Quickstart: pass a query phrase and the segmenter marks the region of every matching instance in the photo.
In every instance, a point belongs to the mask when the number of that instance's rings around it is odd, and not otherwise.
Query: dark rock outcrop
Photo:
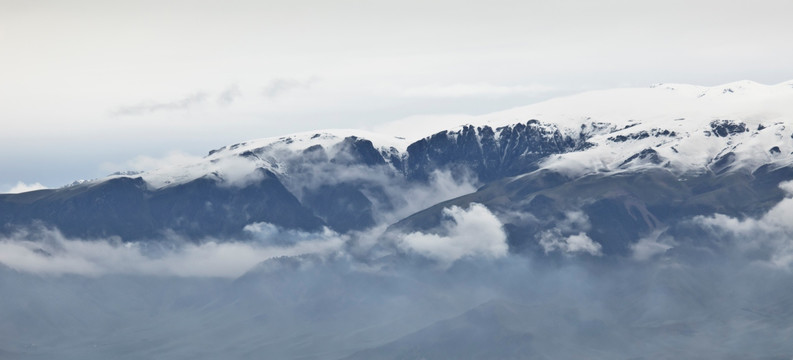
[[[407,148],[408,156],[405,171],[409,179],[426,180],[434,170],[449,170],[459,174],[468,171],[482,182],[488,182],[502,177],[516,175],[537,169],[540,160],[550,155],[564,153],[584,148],[588,146],[583,135],[576,138],[563,134],[558,128],[542,125],[537,119],[524,123],[493,129],[488,126],[479,127],[467,126],[456,132],[444,131],[413,143]]]

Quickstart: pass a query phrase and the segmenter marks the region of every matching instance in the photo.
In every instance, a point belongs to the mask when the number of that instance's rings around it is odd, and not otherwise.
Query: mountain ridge
[[[596,136],[612,135],[607,139],[634,139],[648,135],[661,139],[698,131],[706,131],[716,122],[739,120],[751,132],[765,130],[793,117],[793,110],[788,104],[793,101],[793,80],[773,85],[765,85],[746,80],[711,87],[681,84],[658,84],[645,88],[628,88],[592,91],[553,99],[534,104],[464,119],[459,125],[437,131],[425,130],[422,136],[405,137],[398,134],[388,135],[361,129],[325,129],[250,140],[212,150],[199,162],[218,160],[224,155],[240,155],[267,150],[300,152],[318,144],[328,151],[346,139],[352,137],[368,140],[387,162],[395,155],[401,159],[408,154],[408,147],[422,141],[427,141],[441,133],[453,134],[465,132],[467,127],[480,128],[489,127],[497,138],[500,134],[499,128],[512,128],[517,124],[540,125],[551,131],[558,130],[562,136],[577,137],[584,133]],[[260,166],[276,173],[283,167],[276,157],[261,159]],[[167,169],[156,169],[138,174],[165,175]],[[702,101],[703,96],[712,93],[720,98],[715,101]],[[790,153],[793,148],[780,146],[780,153]],[[176,173],[189,173],[188,169],[176,167]],[[164,187],[165,181],[149,181]],[[203,174],[212,173],[212,168],[204,168]],[[631,104],[638,101],[642,105],[655,104],[641,107]],[[119,170],[115,176],[129,176]],[[777,132],[790,132],[782,126]],[[689,122],[684,115],[696,117]],[[759,109],[759,105],[773,105]],[[582,133],[581,126],[589,127]],[[682,133],[674,128],[685,128]],[[657,126],[659,121],[667,126]],[[99,178],[92,181],[100,181],[107,178]],[[188,164],[188,168],[199,164]],[[170,174],[174,179],[180,176]],[[607,106],[601,105],[606,99]]]
[[[791,177],[786,169],[793,168],[793,88],[786,83],[770,86],[740,81],[715,87],[664,84],[648,88],[594,91],[465,120],[467,124],[412,139],[354,130],[321,130],[243,142],[215,149],[199,160],[143,172],[125,172],[59,189],[0,195],[0,218],[5,233],[36,220],[65,229],[69,236],[120,236],[126,241],[154,238],[170,230],[196,240],[203,237],[246,238],[245,225],[263,221],[282,228],[315,231],[324,226],[341,233],[394,224],[405,231],[433,229],[442,221],[440,204],[466,206],[471,202],[457,199],[474,198],[503,215],[507,211],[551,212],[561,219],[569,207],[584,206],[588,217],[596,219],[597,211],[613,212],[617,218],[612,226],[626,231],[616,235],[619,244],[604,246],[624,254],[631,242],[656,227],[636,220],[635,209],[644,209],[652,188],[665,189],[681,181],[715,194],[730,189],[743,190],[740,205],[749,207],[755,196],[778,201],[784,196],[776,186]],[[535,180],[530,180],[516,192],[508,189],[522,177],[536,177],[538,170],[550,175],[550,185],[567,185],[573,194],[594,179],[604,183],[621,174],[637,179],[647,173],[649,190],[637,189],[631,201],[592,192],[581,193],[584,198],[578,205],[564,200],[565,208],[548,204]],[[751,208],[731,208],[733,200],[714,194],[695,207],[703,216],[725,208],[730,215],[755,214]],[[520,225],[506,222],[514,248],[523,248],[543,227]],[[90,219],[105,219],[106,228],[96,229]],[[756,177],[769,189],[752,189]],[[418,223],[414,221],[419,214],[427,217]],[[544,211],[537,201],[546,202]],[[123,187],[131,181],[135,186]]]

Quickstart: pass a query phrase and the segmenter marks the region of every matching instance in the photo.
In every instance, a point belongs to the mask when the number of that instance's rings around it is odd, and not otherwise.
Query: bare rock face
[[[582,135],[576,138],[563,134],[556,126],[542,124],[536,120],[530,120],[525,124],[521,123],[511,126],[500,127],[494,130],[488,126],[478,127],[466,126],[461,130],[440,132],[410,145],[407,150],[408,155],[406,173],[410,179],[426,180],[431,172],[440,169],[448,169],[454,171],[469,171],[480,180],[485,182],[538,169],[538,161],[550,155],[564,153],[584,148],[588,145]]]

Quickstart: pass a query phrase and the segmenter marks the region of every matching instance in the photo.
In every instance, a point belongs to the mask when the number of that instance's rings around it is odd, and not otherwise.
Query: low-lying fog
[[[617,257],[602,254],[585,241],[586,233],[567,235],[564,229],[538,234],[536,241],[547,243],[544,253],[510,254],[500,219],[481,204],[445,210],[446,220],[438,233],[385,233],[385,226],[348,234],[283,231],[266,223],[250,224],[247,240],[208,239],[197,245],[174,236],[147,243],[124,243],[116,239],[71,239],[46,226],[25,228],[0,240],[0,357],[4,359],[100,359],[267,358],[288,359],[527,358],[654,359],[658,358],[789,359],[793,354],[793,275],[790,271],[793,251],[793,198],[787,198],[761,218],[740,220],[721,215],[690,219],[690,234],[652,234],[636,241],[632,256]]]

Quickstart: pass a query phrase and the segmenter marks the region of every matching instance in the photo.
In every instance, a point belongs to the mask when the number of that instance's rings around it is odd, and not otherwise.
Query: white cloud
[[[386,188],[392,198],[402,202],[385,220],[389,222],[397,221],[414,213],[440,202],[475,192],[476,188],[471,176],[461,176],[457,179],[448,171],[434,171],[430,174],[429,181],[425,184],[419,184],[410,186],[406,188],[392,189]]]
[[[545,231],[540,236],[540,244],[546,253],[558,250],[569,254],[581,252],[596,256],[601,255],[601,245],[593,240],[584,232],[567,236],[561,236],[558,232],[550,231]]]
[[[168,101],[148,101],[139,103],[134,105],[122,106],[113,111],[113,115],[127,116],[142,115],[155,112],[164,111],[184,110],[204,102],[208,96],[207,93],[199,92],[184,97],[180,99]]]
[[[406,89],[403,95],[407,97],[464,97],[487,96],[526,95],[534,95],[551,92],[555,90],[554,88],[537,84],[529,85],[496,85],[485,83],[470,83],[469,84],[429,85],[410,88]]]
[[[584,252],[588,253],[592,255],[600,255],[601,249],[601,245],[595,242],[585,233],[581,231],[581,233],[574,235],[569,236],[566,240],[567,249],[565,250],[568,252]]]
[[[243,187],[256,182],[263,178],[263,174],[257,170],[259,166],[256,162],[240,157],[230,157],[216,163],[214,171],[222,180],[221,184],[226,186],[237,187]]]
[[[553,228],[542,232],[538,235],[539,243],[543,248],[546,254],[558,250],[568,254],[579,253],[587,253],[594,256],[602,255],[601,249],[601,245],[590,238],[585,232],[591,227],[587,215],[580,211],[573,211],[565,213],[565,219],[555,223]]]
[[[637,242],[630,246],[632,253],[632,258],[639,261],[644,261],[661,254],[674,247],[676,244],[672,238],[661,236],[663,231],[657,230],[649,235],[642,238]]]
[[[444,209],[443,214],[446,218],[442,224],[442,234],[431,234],[419,232],[414,232],[406,235],[398,242],[401,248],[438,260],[445,265],[449,265],[460,258],[472,256],[479,256],[489,258],[499,258],[507,255],[508,247],[506,240],[506,235],[499,220],[484,205],[472,203],[467,210],[456,206]]]
[[[20,181],[6,192],[8,193],[20,193],[37,190],[47,189],[47,187],[38,182],[29,184]]]
[[[787,192],[788,196],[772,208],[760,218],[750,218],[740,219],[721,214],[708,217],[699,216],[693,220],[718,234],[733,237],[737,248],[747,254],[751,253],[755,256],[760,256],[760,260],[777,267],[784,268],[790,268],[793,263],[793,215],[793,180],[779,184],[780,188]]]
[[[107,274],[134,274],[187,277],[219,277],[234,278],[243,274],[261,262],[275,257],[311,254],[329,254],[340,250],[346,239],[328,230],[313,234],[293,232],[268,232],[264,237],[299,237],[299,241],[289,246],[268,246],[256,241],[250,242],[220,242],[211,241],[200,244],[183,243],[167,250],[161,248],[162,243],[123,243],[115,239],[84,240],[67,238],[58,231],[50,229],[23,230],[9,237],[0,237],[0,263],[18,271],[47,275],[73,274],[91,276],[99,276]]]
[[[375,220],[379,223],[393,223],[416,212],[443,201],[471,193],[476,191],[475,177],[464,174],[452,175],[450,171],[433,171],[426,183],[408,182],[403,176],[394,173],[394,169],[387,167],[372,167],[364,165],[350,165],[339,163],[301,163],[303,158],[295,160],[294,156],[303,157],[302,153],[284,153],[278,155],[288,169],[288,175],[280,177],[285,186],[299,198],[303,198],[305,190],[315,190],[324,185],[333,185],[341,183],[365,184],[360,187],[373,203],[375,210]],[[368,193],[370,187],[377,189],[377,194]],[[296,163],[291,168],[289,163]]]
[[[122,164],[104,163],[103,168],[114,172],[122,169],[137,172],[146,182],[155,187],[161,187],[171,184],[187,182],[210,174],[216,176],[222,186],[242,187],[262,179],[262,173],[256,170],[260,167],[268,165],[261,161],[256,161],[241,157],[232,156],[223,158],[218,161],[206,161],[201,157],[191,155],[180,152],[172,152],[163,157],[138,156]]]
[[[198,162],[202,159],[201,157],[188,154],[178,151],[173,151],[162,157],[138,156],[121,164],[115,164],[109,163],[103,164],[103,168],[109,170],[117,170],[120,168],[124,170],[141,171],[141,172],[148,171],[175,166],[182,166]]]
[[[786,181],[788,182],[783,182],[779,184],[779,187],[789,195],[793,196],[793,181]]]

